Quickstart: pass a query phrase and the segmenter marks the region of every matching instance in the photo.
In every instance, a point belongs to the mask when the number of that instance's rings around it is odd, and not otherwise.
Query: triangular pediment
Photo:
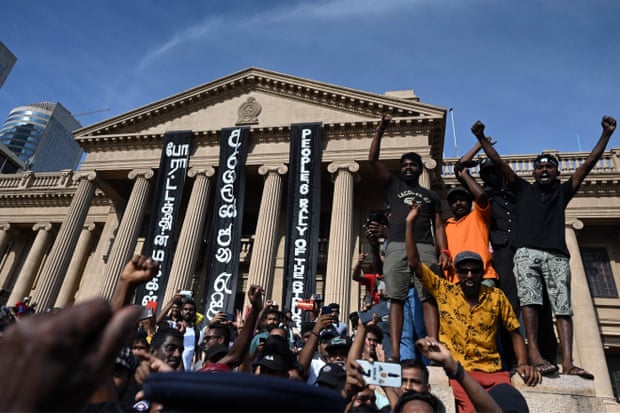
[[[136,109],[77,130],[75,134],[78,141],[101,135],[147,134],[160,134],[169,130],[190,129],[196,131],[212,131],[243,124],[258,128],[287,127],[292,122],[354,123],[366,120],[375,121],[384,113],[390,113],[395,117],[422,120],[444,118],[446,109],[419,102],[412,92],[409,99],[360,91],[256,68],[249,68],[223,78],[207,83]]]

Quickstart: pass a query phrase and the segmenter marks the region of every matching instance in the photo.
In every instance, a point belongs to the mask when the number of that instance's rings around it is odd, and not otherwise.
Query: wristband
[[[317,337],[321,336],[317,333],[313,331],[309,332],[313,335],[315,335]]]
[[[442,249],[441,248],[440,253],[444,253],[450,256],[451,255],[449,250],[447,249]]]
[[[460,362],[457,362],[457,367],[456,371],[452,374],[444,367],[444,370],[446,374],[449,379],[454,379],[458,381],[462,380],[465,372],[463,367]]]

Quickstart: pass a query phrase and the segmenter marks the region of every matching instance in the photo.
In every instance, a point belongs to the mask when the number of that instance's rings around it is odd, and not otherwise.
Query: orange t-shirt
[[[491,206],[490,201],[485,208],[480,208],[478,204],[474,202],[474,207],[470,213],[458,220],[453,217],[449,218],[445,224],[445,230],[447,238],[448,248],[453,260],[459,252],[465,251],[472,251],[477,253],[483,258],[485,269],[483,279],[500,279],[492,264],[492,254],[489,245],[489,229],[491,218]],[[453,283],[458,281],[455,271],[455,269],[452,265],[446,272],[446,278]]]

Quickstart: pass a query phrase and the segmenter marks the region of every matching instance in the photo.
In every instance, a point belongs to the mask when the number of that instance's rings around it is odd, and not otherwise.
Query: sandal
[[[545,360],[541,363],[533,365],[535,366],[533,367],[541,373],[541,375],[546,376],[552,376],[557,374],[558,370],[559,370],[557,366]]]
[[[582,368],[576,366],[572,366],[566,373],[563,374],[570,375],[575,375],[588,380],[594,380],[594,375],[588,372]]]

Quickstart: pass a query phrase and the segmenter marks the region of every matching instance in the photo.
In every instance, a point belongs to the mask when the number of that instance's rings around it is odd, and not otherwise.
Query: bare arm
[[[485,126],[482,122],[478,121],[471,127],[472,132],[476,137],[481,145],[486,154],[494,164],[499,166],[508,183],[512,183],[516,180],[517,176],[509,165],[503,160],[495,149],[490,139],[485,136],[484,131]]]
[[[321,314],[316,323],[308,340],[300,352],[298,360],[300,365],[306,370],[307,370],[312,360],[313,355],[316,350],[318,345],[320,332],[325,328],[332,324],[333,319],[331,314]]]
[[[116,311],[128,304],[133,295],[138,284],[151,280],[155,274],[159,264],[151,258],[143,255],[135,255],[126,265],[122,272],[116,289],[111,300],[112,310]]]
[[[219,362],[229,365],[232,369],[241,364],[249,349],[254,330],[263,306],[263,298],[264,292],[263,288],[257,285],[251,285],[248,290],[248,297],[251,304],[251,310],[248,315],[245,324],[245,326],[242,330],[229,351]]]
[[[382,118],[373,138],[371,144],[369,151],[369,156],[368,160],[374,168],[382,182],[386,182],[389,178],[389,171],[385,166],[379,159],[380,147],[381,139],[387,127],[392,119],[390,115],[384,114]]]
[[[572,177],[573,190],[576,191],[579,187],[587,175],[599,160],[608,142],[616,127],[616,120],[613,118],[608,116],[604,116],[601,123],[603,130],[601,135],[597,143],[584,162],[577,168]]]
[[[447,237],[445,231],[444,223],[441,214],[438,212],[436,212],[434,221],[435,233],[436,244],[440,251],[439,258],[439,264],[442,269],[447,269],[451,264],[451,258],[448,252],[448,246]]]
[[[426,337],[417,341],[416,346],[422,353],[426,357],[444,367],[447,375],[459,382],[476,408],[476,411],[501,413],[502,411],[500,407],[484,388],[470,376],[452,356],[447,348],[442,344],[430,337]]]
[[[485,208],[488,204],[488,200],[485,192],[481,185],[469,174],[469,170],[466,168],[459,172],[459,177],[461,181],[467,188],[474,198],[475,202],[482,208]]]
[[[363,351],[366,334],[366,326],[358,320],[358,328],[356,336],[349,350],[347,358],[347,363],[350,364],[355,361],[362,358]]]
[[[368,255],[368,253],[363,253],[358,256],[358,259],[355,264],[352,270],[352,279],[357,282],[360,282],[362,279],[362,264],[365,259]]]

